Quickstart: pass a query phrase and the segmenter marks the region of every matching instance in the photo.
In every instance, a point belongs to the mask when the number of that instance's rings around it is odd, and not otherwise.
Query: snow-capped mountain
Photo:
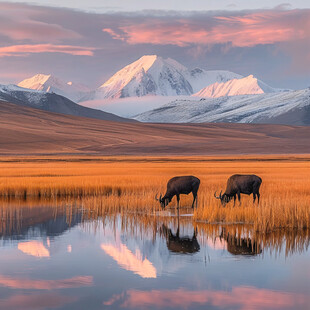
[[[91,90],[85,85],[71,82],[66,82],[52,75],[37,74],[32,77],[24,80],[17,84],[21,87],[34,90],[38,90],[51,93],[55,93],[63,96],[68,98],[73,101],[79,101],[83,96]]]
[[[15,85],[0,85],[0,100],[3,105],[6,102],[38,109],[56,113],[99,119],[113,121],[132,122],[133,120],[128,119],[120,117],[111,113],[104,112],[99,110],[93,109],[87,107],[81,106],[66,98],[62,96],[55,93],[49,93],[42,91],[27,89],[19,87]]]
[[[148,56],[143,56],[138,60],[120,70],[96,90],[93,95],[94,99],[134,97],[139,97],[149,95],[160,95],[164,96],[183,95],[189,95],[193,93],[193,89],[182,73],[186,68],[170,58],[166,59],[153,55]]]
[[[302,90],[252,95],[228,96],[213,98],[209,98],[197,100],[175,100],[161,107],[138,115],[135,119],[145,122],[174,123],[192,123],[215,122],[259,123],[278,123],[300,125],[310,125],[310,88]]]
[[[208,71],[200,69],[189,70],[185,66],[170,58],[165,59],[155,55],[146,55],[117,72],[108,80],[96,90],[83,98],[83,101],[91,100],[110,99],[115,99],[129,97],[139,97],[151,95],[162,96],[168,96],[191,95],[207,85],[217,82],[225,82],[234,78],[243,78],[239,75],[228,71]]]
[[[213,84],[207,86],[196,93],[192,96],[203,97],[209,97],[214,98],[226,96],[246,95],[251,94],[256,94],[271,93],[279,91],[271,87],[256,78],[252,75],[242,78],[235,78],[221,83],[217,82]]]

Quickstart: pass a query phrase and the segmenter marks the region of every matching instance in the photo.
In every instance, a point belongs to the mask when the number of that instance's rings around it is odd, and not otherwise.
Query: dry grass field
[[[254,157],[246,156],[237,158],[225,157],[177,157],[173,158],[131,157],[100,157],[68,158],[64,157],[54,158],[36,158],[30,159],[2,158],[0,162],[0,194],[4,200],[15,198],[22,199],[48,199],[52,200],[66,198],[77,199],[83,197],[84,202],[88,200],[87,207],[102,214],[104,210],[127,210],[152,213],[159,210],[159,205],[154,198],[156,193],[164,193],[167,181],[172,177],[178,175],[195,175],[201,179],[201,184],[198,196],[198,208],[194,213],[194,220],[198,223],[202,221],[212,223],[244,223],[252,225],[256,231],[272,231],[279,228],[299,229],[310,228],[310,156],[264,156]],[[261,201],[259,206],[252,204],[252,197],[241,195],[242,205],[234,207],[232,202],[223,208],[213,195],[215,191],[225,190],[226,181],[229,176],[236,173],[248,174],[258,174],[263,180],[261,191]],[[185,208],[191,204],[192,196],[185,196],[181,195],[181,207]],[[175,197],[169,207],[174,208],[176,201]]]

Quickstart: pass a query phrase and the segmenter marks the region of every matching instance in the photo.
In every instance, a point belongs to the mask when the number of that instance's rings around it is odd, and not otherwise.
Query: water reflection
[[[18,245],[18,249],[22,252],[26,254],[31,255],[37,257],[50,257],[50,255],[49,251],[44,245],[42,241],[39,241],[33,240],[31,241],[23,242],[19,242]]]
[[[105,252],[107,254],[113,258],[123,269],[129,270],[137,274],[143,278],[156,278],[156,269],[152,264],[147,258],[143,258],[141,252],[137,248],[135,253],[128,249],[126,245],[121,243],[120,241],[115,244],[107,244],[101,243],[101,247]]]
[[[238,238],[234,235],[232,235],[223,228],[223,229],[220,236],[220,240],[224,239],[225,240],[227,244],[226,248],[228,252],[234,255],[242,255],[251,256],[255,255],[260,254],[263,252],[259,243],[255,241],[253,241],[249,238],[241,238],[243,237]]]
[[[130,290],[123,294],[113,296],[110,300],[103,303],[107,306],[129,309],[169,309],[173,308],[178,309],[190,309],[201,306],[206,305],[211,309],[219,308],[224,309],[256,310],[263,309],[307,309],[303,308],[310,300],[310,298],[301,294],[291,294],[288,292],[282,292],[252,287],[233,287],[230,291],[202,290],[195,291],[182,289],[174,290],[156,290],[146,291]]]
[[[5,276],[0,275],[0,285],[3,286],[16,289],[20,289],[33,290],[31,289],[44,290],[58,289],[69,288],[74,288],[86,286],[91,286],[93,283],[93,277],[87,276],[79,276],[67,279],[49,280],[39,280],[23,278],[16,278]]]
[[[58,293],[36,293],[32,294],[20,294],[6,297],[0,300],[0,305],[1,309],[12,309],[35,310],[33,309],[39,310],[52,309],[56,308],[60,309],[76,301],[79,297],[69,296],[65,296]]]
[[[173,234],[172,230],[169,228],[164,224],[162,225],[161,230],[167,241],[167,247],[171,252],[185,254],[192,254],[197,252],[200,250],[200,246],[197,240],[196,235],[196,231],[194,228],[193,231],[192,237],[186,236],[180,236],[180,233],[179,222],[176,234]]]
[[[306,309],[310,301],[309,292],[310,252],[308,248],[310,236],[309,231],[297,231],[291,232],[279,230],[270,234],[260,235],[249,226],[239,225],[209,225],[202,223],[194,223],[190,216],[167,216],[120,212],[77,201],[39,206],[35,204],[0,204],[1,223],[0,228],[0,309],[100,309],[104,308],[119,309],[254,309]]]

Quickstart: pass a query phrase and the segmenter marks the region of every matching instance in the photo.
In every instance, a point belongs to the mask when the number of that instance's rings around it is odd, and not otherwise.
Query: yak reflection
[[[255,256],[255,255],[263,253],[261,247],[257,242],[253,241],[249,238],[238,238],[234,235],[232,235],[228,233],[227,234],[224,228],[220,236],[220,240],[224,239],[227,243],[227,250],[230,254],[235,255]]]
[[[180,233],[179,222],[176,234],[173,234],[172,230],[165,225],[163,224],[161,228],[161,233],[165,236],[168,250],[174,253],[187,254],[192,254],[197,252],[200,250],[200,246],[198,242],[196,237],[196,233],[195,229],[194,229],[192,237],[186,236],[180,236]]]

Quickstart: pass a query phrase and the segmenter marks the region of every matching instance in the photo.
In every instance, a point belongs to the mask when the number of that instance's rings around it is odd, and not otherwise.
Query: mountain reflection
[[[17,206],[13,205],[11,206],[3,206],[0,209],[0,217],[2,214],[2,220],[0,223],[0,236],[3,240],[10,239],[16,240],[40,237],[53,237],[62,234],[70,228],[82,222],[82,212],[78,209],[67,208],[66,206]]]
[[[135,254],[127,248],[127,246],[121,243],[117,245],[113,244],[107,244],[101,243],[101,247],[105,252],[107,254],[113,258],[121,267],[134,273],[137,274],[143,278],[156,278],[156,269],[148,259],[142,257],[141,253],[137,248]]]
[[[44,243],[39,241],[33,240],[35,241],[19,242],[18,245],[18,249],[22,252],[26,254],[41,258],[44,257],[50,257],[50,255],[49,250],[42,244]]]

